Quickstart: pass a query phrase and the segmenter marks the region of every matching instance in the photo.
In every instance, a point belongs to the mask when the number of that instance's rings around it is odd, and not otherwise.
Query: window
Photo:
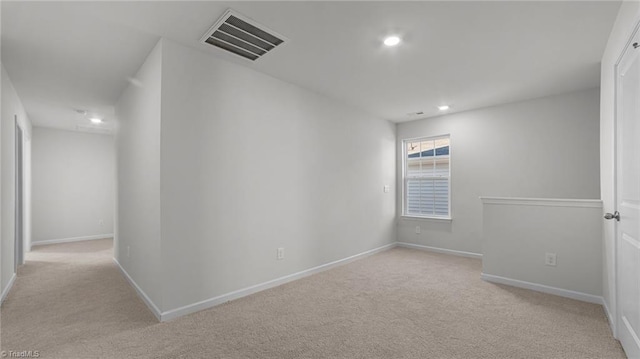
[[[403,215],[414,217],[437,218],[450,218],[450,139],[448,135],[436,137],[403,140],[403,179],[404,183],[403,192],[404,196]]]

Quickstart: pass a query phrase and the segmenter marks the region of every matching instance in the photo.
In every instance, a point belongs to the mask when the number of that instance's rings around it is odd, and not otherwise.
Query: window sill
[[[425,217],[419,216],[403,215],[402,214],[401,219],[408,220],[419,220],[438,221],[444,221],[449,222],[453,221],[451,217]]]

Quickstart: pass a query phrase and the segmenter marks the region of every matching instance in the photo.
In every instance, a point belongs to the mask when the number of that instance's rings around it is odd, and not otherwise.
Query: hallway
[[[127,282],[113,262],[113,239],[101,239],[97,240],[38,246],[26,255],[26,264],[18,268],[18,278],[2,307],[1,320],[2,350],[22,351],[27,350],[39,350],[42,357],[55,357],[57,352],[77,352],[77,357],[85,357],[79,351],[82,347],[83,343],[91,339],[111,336],[133,329],[137,329],[158,323]]]

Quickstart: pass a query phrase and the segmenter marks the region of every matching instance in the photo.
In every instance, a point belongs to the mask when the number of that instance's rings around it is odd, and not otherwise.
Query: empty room
[[[1,1],[0,221],[0,355],[12,358],[640,358],[640,1],[575,1]]]

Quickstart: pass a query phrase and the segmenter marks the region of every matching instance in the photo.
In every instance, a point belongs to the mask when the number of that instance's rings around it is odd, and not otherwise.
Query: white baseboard
[[[604,304],[603,297],[580,292],[534,283],[504,277],[481,273],[481,279],[489,282],[507,285],[531,290],[555,295],[601,305]]]
[[[16,279],[16,275],[14,272],[8,283],[2,291],[1,295],[0,296],[0,304],[3,303],[12,287]]]
[[[115,257],[113,259],[114,262],[124,276],[150,310],[159,321],[161,321],[162,315],[161,311],[159,309],[151,300],[146,294],[137,284],[120,264]]]
[[[397,246],[407,248],[417,249],[439,253],[447,254],[466,257],[482,259],[482,254],[455,250],[441,248],[421,245],[411,243],[403,242],[397,242]]]
[[[603,299],[602,304],[611,329],[612,331],[613,337],[617,339],[617,334],[615,322],[614,318],[606,302],[603,297]]]
[[[164,312],[160,315],[160,321],[166,321],[189,314],[216,306],[223,303],[243,297],[268,289],[299,279],[333,268],[376,253],[390,249],[396,246],[396,243],[392,243],[342,259],[321,265],[289,275],[235,291],[218,296],[202,301]]]
[[[113,238],[113,233],[108,234],[103,234],[88,236],[75,237],[58,239],[43,240],[39,241],[34,241],[31,243],[31,247],[35,246],[44,245],[73,242],[91,240],[103,239],[108,238]]]

